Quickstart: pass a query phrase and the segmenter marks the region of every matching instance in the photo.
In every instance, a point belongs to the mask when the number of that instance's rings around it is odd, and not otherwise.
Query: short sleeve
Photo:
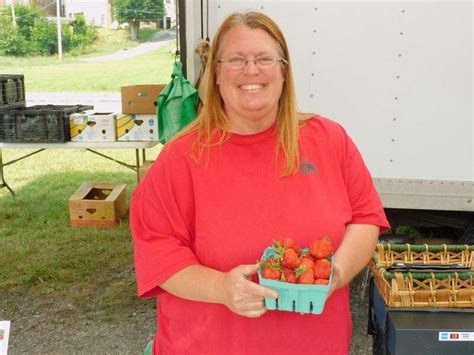
[[[192,198],[192,186],[189,169],[183,156],[165,150],[161,152],[159,156],[145,177],[132,194],[130,210],[130,222],[134,245],[134,257],[138,291],[138,295],[143,298],[156,296],[164,292],[159,285],[174,274],[188,266],[199,263],[193,251],[193,238],[192,229],[194,212]]]
[[[349,223],[358,224],[370,224],[380,226],[380,234],[391,228],[386,218],[382,203],[373,183],[370,173],[363,160],[362,156],[351,138],[345,133],[345,157],[343,167],[343,172],[348,196],[352,210],[352,221]]]

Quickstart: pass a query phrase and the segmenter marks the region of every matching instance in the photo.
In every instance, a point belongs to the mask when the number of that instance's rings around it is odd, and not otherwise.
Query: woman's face
[[[239,57],[250,59],[243,69],[236,69],[225,63],[217,64],[216,79],[224,104],[224,108],[234,132],[241,133],[251,133],[252,127],[264,129],[268,127],[275,121],[278,111],[278,104],[284,81],[283,68],[280,62],[265,68],[258,68],[252,60],[263,57],[280,58],[277,48],[277,44],[271,36],[262,29],[252,29],[244,25],[238,25],[232,29],[224,36],[219,60],[228,60],[232,58]]]

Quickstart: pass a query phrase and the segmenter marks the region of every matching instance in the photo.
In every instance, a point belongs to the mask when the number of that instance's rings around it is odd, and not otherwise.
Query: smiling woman
[[[268,128],[275,122],[278,112],[278,102],[282,91],[284,79],[284,63],[279,60],[278,46],[268,33],[261,29],[252,29],[244,25],[239,25],[229,31],[225,37],[219,55],[226,59],[218,60],[217,77],[216,81],[225,104],[226,113],[230,123],[230,132],[244,134],[256,133]],[[253,38],[250,43],[247,38]]]
[[[278,26],[265,14],[254,12],[232,14],[224,21],[213,39],[207,67],[209,73],[205,103],[197,119],[167,144],[132,195],[130,217],[134,243],[137,284],[140,297],[159,297],[158,327],[153,350],[155,354],[298,354],[303,353],[348,354],[351,336],[348,283],[367,263],[374,249],[379,232],[388,227],[381,203],[368,172],[357,149],[342,127],[327,118],[297,113],[290,59],[286,42]],[[332,281],[323,313],[317,316],[301,315],[297,312],[267,311],[264,297],[279,298],[278,291],[254,282],[259,265],[255,264],[265,248],[283,236],[291,236],[300,245],[309,245],[313,238],[328,235],[334,248]]]

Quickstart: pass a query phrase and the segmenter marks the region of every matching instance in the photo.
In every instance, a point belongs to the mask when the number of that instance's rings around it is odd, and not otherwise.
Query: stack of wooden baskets
[[[450,307],[461,308],[474,308],[474,245],[434,245],[386,244],[379,244],[369,266],[374,275],[375,283],[387,306],[392,307],[413,307],[446,308]]]

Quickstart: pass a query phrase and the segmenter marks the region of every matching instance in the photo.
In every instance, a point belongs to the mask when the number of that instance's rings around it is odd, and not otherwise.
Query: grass
[[[93,308],[107,319],[113,319],[115,315],[123,314],[133,309],[150,306],[136,297],[135,280],[133,270],[133,251],[128,216],[116,228],[74,227],[69,224],[68,199],[85,181],[128,183],[128,197],[136,184],[136,174],[129,169],[84,150],[47,150],[5,167],[5,179],[15,191],[17,197],[12,197],[6,188],[0,189],[0,239],[1,248],[0,275],[0,308],[10,313],[20,308],[20,300],[12,295],[27,295],[39,301],[37,307],[50,307],[56,303],[68,303],[85,312]],[[101,150],[113,157],[130,163],[134,162],[134,150]],[[3,151],[4,163],[29,152],[29,150],[12,150]],[[160,147],[149,149],[147,158],[155,159]]]
[[[17,197],[12,197],[6,188],[0,189],[0,313],[0,319],[14,319],[16,313],[32,300],[38,309],[54,309],[60,319],[61,305],[68,304],[97,318],[102,315],[104,320],[113,320],[115,316],[126,314],[132,309],[142,309],[151,305],[137,298],[133,268],[133,248],[128,216],[116,228],[77,228],[70,225],[67,199],[86,181],[128,183],[128,199],[136,184],[136,174],[131,170],[84,150],[65,150],[55,149],[41,152],[4,168],[5,177],[8,183],[15,191]],[[175,43],[171,43],[165,47],[128,60],[92,63],[82,62],[80,58],[68,54],[60,64],[56,58],[40,57],[18,58],[0,57],[1,73],[16,73],[25,75],[26,91],[55,92],[117,92],[123,84],[169,83],[174,56],[169,52]],[[137,45],[128,40],[128,33],[124,31],[101,30],[99,42],[87,56],[100,56]],[[134,163],[135,154],[134,150],[101,150],[101,152],[128,163]],[[5,149],[3,153],[3,161],[8,162],[32,151],[26,150]],[[140,42],[148,39],[156,32],[149,30],[141,31]],[[158,147],[149,150],[148,157],[154,159],[159,151]]]
[[[107,30],[101,29],[99,40],[90,53],[81,57],[66,55],[63,61],[59,62],[56,57],[0,57],[1,72],[7,74],[25,74],[25,89],[28,97],[28,91],[37,92],[119,92],[122,85],[169,83],[174,56],[171,52],[175,45],[174,41],[157,50],[126,60],[88,63],[80,60],[84,57],[99,56],[113,53],[120,49],[132,47],[138,45],[128,39],[128,33],[124,30]],[[149,29],[144,29],[141,33],[140,41],[144,41],[150,38],[155,32]]]

